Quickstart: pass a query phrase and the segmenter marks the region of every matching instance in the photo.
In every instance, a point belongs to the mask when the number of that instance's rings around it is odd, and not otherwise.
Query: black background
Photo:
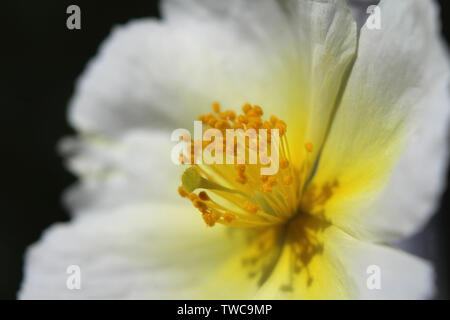
[[[69,220],[60,199],[62,191],[76,180],[63,168],[61,159],[56,152],[56,145],[60,138],[73,133],[66,120],[66,108],[74,87],[74,81],[83,70],[87,62],[97,51],[99,45],[108,35],[113,25],[124,23],[134,18],[159,15],[157,1],[129,0],[123,2],[91,1],[22,1],[4,1],[0,6],[0,18],[1,96],[1,165],[0,169],[2,190],[0,194],[0,299],[14,299],[22,278],[23,253],[27,246],[38,240],[42,231],[54,222]],[[426,228],[437,236],[439,262],[437,266],[438,276],[439,298],[449,298],[448,262],[449,258],[447,232],[449,221],[450,190],[446,190],[439,210]],[[66,8],[73,3],[81,7],[82,30],[68,30],[66,26]],[[443,31],[448,41],[450,34],[450,20],[446,10],[442,10]],[[449,1],[441,0],[441,6],[448,11]],[[424,258],[436,259],[425,253]]]

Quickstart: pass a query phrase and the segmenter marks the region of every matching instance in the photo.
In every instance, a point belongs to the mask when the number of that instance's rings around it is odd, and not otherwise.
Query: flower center
[[[221,111],[219,103],[213,103],[213,113],[200,115],[198,119],[205,128],[201,142],[186,137],[188,156],[185,154],[181,156],[182,163],[189,165],[182,176],[182,184],[178,189],[180,196],[189,199],[200,212],[205,223],[211,227],[217,223],[235,227],[261,227],[286,223],[298,212],[302,195],[302,190],[307,179],[305,166],[307,158],[302,164],[292,164],[286,133],[287,127],[285,122],[273,115],[267,120],[263,119],[263,109],[257,105],[245,104],[242,108],[243,113],[238,115],[232,110]],[[313,151],[312,142],[305,142],[306,155]],[[203,155],[203,161],[197,161],[198,154]],[[269,167],[278,169],[267,174]]]

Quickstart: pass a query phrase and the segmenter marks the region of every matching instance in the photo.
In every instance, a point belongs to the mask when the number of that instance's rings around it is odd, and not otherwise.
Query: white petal
[[[408,236],[418,231],[436,211],[446,183],[446,175],[448,164],[448,119],[450,101],[448,93],[448,82],[443,82],[440,86],[436,86],[434,98],[428,101],[429,109],[420,121],[405,151],[396,165],[387,185],[379,199],[367,213],[367,222],[373,228],[372,232],[377,233],[386,240],[395,240],[399,238]]]
[[[25,263],[25,274],[19,295],[20,299],[131,299],[196,298],[194,288],[203,283],[210,273],[233,249],[233,241],[225,235],[223,228],[207,228],[197,212],[190,206],[158,205],[141,206],[125,207],[109,212],[100,212],[78,215],[73,222],[55,225],[45,232],[40,242],[34,245],[28,250]],[[81,270],[81,290],[69,290],[65,284],[69,276],[66,271],[70,265],[78,265]]]
[[[400,251],[396,249],[359,241],[339,231],[336,232],[340,235],[335,237],[335,241],[328,241],[329,250],[336,253],[336,258],[344,267],[346,271],[346,276],[350,279],[353,286],[355,298],[360,299],[429,299],[433,297],[435,288],[433,267],[427,262],[421,259]],[[380,288],[369,286],[373,277],[377,277],[376,272],[380,277]],[[372,269],[374,265],[377,270]]]
[[[438,20],[435,4],[431,1],[412,0],[408,1],[384,1],[380,2],[381,16],[381,30],[370,30],[366,25],[361,32],[358,56],[324,150],[315,179],[322,181],[339,180],[341,190],[336,190],[337,199],[345,199],[345,204],[341,206],[330,203],[326,215],[334,223],[356,236],[377,241],[391,241],[415,231],[422,225],[433,211],[444,182],[447,159],[447,144],[446,139],[449,116],[449,71],[448,58],[439,35]],[[388,183],[377,203],[372,202],[386,183]],[[406,143],[406,150],[401,153]]]
[[[417,101],[418,115],[414,124],[413,131],[405,151],[396,165],[388,183],[380,198],[367,214],[368,223],[372,225],[374,232],[381,232],[385,240],[393,240],[413,234],[426,223],[438,204],[445,185],[448,156],[448,130],[450,111],[450,72],[448,56],[443,41],[439,35],[440,29],[438,9],[433,1],[416,1],[415,5],[411,3],[411,7],[402,10],[410,15],[414,12],[423,16],[424,23],[427,27],[427,34],[423,35],[424,39],[430,41],[423,44],[426,53],[420,62],[423,72],[423,85],[422,94]],[[412,37],[410,44],[415,43],[419,39]],[[414,23],[418,23],[419,19],[414,19]]]
[[[70,156],[67,162],[69,169],[80,177],[80,181],[65,194],[66,203],[76,212],[85,208],[100,208],[104,209],[117,207],[126,204],[132,204],[150,201],[182,201],[177,192],[183,168],[174,164],[171,160],[171,147],[175,145],[170,139],[170,134],[163,132],[151,132],[139,130],[132,130],[114,140],[102,139],[98,137],[87,137],[75,139],[66,139],[61,147],[63,153]]]
[[[86,73],[80,80],[71,110],[71,122],[81,131],[115,135],[125,130],[138,127],[164,128],[189,127],[198,114],[208,112],[212,101],[219,101],[228,108],[239,108],[245,102],[260,104],[267,111],[294,119],[292,129],[298,121],[299,130],[312,136],[314,143],[321,144],[342,78],[348,69],[356,49],[356,26],[344,2],[332,0],[318,2],[304,1],[290,1],[286,7],[273,0],[248,1],[236,0],[225,3],[218,1],[183,1],[169,0],[163,2],[163,21],[144,21],[132,23],[115,31],[103,46],[99,55],[90,65]],[[302,124],[306,118],[316,125],[308,127]],[[292,118],[291,111],[302,116]]]
[[[307,155],[309,163],[314,163],[323,145],[343,88],[356,56],[357,38],[357,31],[356,24],[345,1],[328,0],[324,1],[292,0],[294,1],[285,1],[287,14],[295,31],[299,54],[299,63],[300,74],[296,89],[298,100],[292,102],[291,109],[286,118],[288,126],[288,135],[290,147],[294,150],[294,158],[299,154],[302,161],[306,158],[304,147],[305,142],[311,142],[314,146],[313,153]],[[278,114],[282,110],[276,110]]]
[[[213,101],[217,100],[229,107],[239,107],[248,100],[249,96],[256,90],[263,96],[275,95],[271,98],[280,101],[276,88],[271,88],[274,78],[279,78],[279,73],[290,72],[285,60],[286,52],[293,51],[293,43],[289,46],[285,44],[291,36],[284,15],[278,10],[269,12],[267,7],[255,5],[252,20],[246,20],[246,12],[237,12],[233,15],[215,15],[209,14],[202,20],[170,19],[170,13],[168,21],[145,20],[134,22],[116,29],[103,45],[98,56],[89,65],[87,70],[80,80],[71,107],[70,120],[79,131],[116,135],[131,128],[170,128],[192,126],[192,122],[201,113],[208,112]],[[271,17],[271,24],[267,25],[267,17]],[[271,72],[280,69],[278,73]]]
[[[24,278],[19,295],[21,299],[166,299],[183,298],[187,299],[206,298],[280,298],[282,293],[293,299],[306,298],[409,298],[413,299],[430,297],[433,289],[432,272],[428,264],[418,259],[395,250],[359,241],[333,226],[326,228],[322,234],[312,235],[318,250],[310,263],[292,278],[292,256],[288,245],[262,287],[254,286],[258,279],[249,275],[248,264],[244,266],[242,258],[251,257],[260,250],[269,255],[257,240],[249,246],[248,237],[241,238],[235,231],[219,226],[207,228],[192,206],[158,205],[153,204],[125,207],[111,211],[98,211],[79,215],[70,223],[57,224],[46,231],[41,240],[28,250],[25,261]],[[366,285],[368,276],[367,269],[371,264],[381,267],[381,290],[368,290]],[[74,273],[67,273],[68,267],[74,265],[80,267],[81,285],[80,290],[68,288],[67,281]],[[288,282],[293,279],[294,292],[283,292],[280,288]],[[305,282],[307,274],[313,277],[312,285]]]
[[[89,63],[87,69],[78,81],[75,94],[72,100],[69,112],[69,118],[72,124],[79,130],[85,132],[96,132],[114,134],[118,134],[129,128],[147,127],[149,123],[157,124],[162,121],[167,121],[171,108],[166,112],[161,111],[163,106],[168,107],[163,102],[160,112],[151,112],[152,102],[151,97],[157,99],[153,93],[155,89],[152,83],[152,78],[148,77],[148,69],[152,67],[153,58],[148,48],[152,38],[160,41],[161,28],[157,21],[147,20],[142,20],[130,23],[127,27],[116,27],[100,49],[99,55]]]
[[[226,105],[233,105],[232,101],[225,96],[231,91],[236,98],[234,106],[246,101],[262,105],[267,115],[274,114],[287,121],[289,128],[288,132],[291,148],[295,151],[293,157],[300,158],[305,141],[311,141],[319,151],[343,80],[350,67],[356,51],[356,25],[345,2],[332,0],[322,1],[313,1],[235,0],[226,2],[202,0],[166,0],[164,9],[169,23],[182,25],[183,29],[202,36],[202,41],[227,62],[226,74],[237,88],[228,86],[222,98]]]

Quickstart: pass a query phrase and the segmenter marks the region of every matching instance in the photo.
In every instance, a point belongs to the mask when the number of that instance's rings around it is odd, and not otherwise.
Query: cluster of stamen
[[[218,143],[223,145],[222,149],[229,153],[230,142],[226,139],[226,129],[240,129],[244,131],[253,129],[257,132],[264,128],[266,141],[258,146],[265,145],[267,150],[271,150],[274,129],[278,130],[279,147],[277,153],[279,170],[271,175],[261,174],[261,169],[269,166],[260,159],[255,163],[248,163],[250,153],[254,151],[255,144],[250,143],[251,138],[247,137],[243,146],[233,138],[232,155],[235,161],[231,164],[229,162],[218,164],[189,163],[190,167],[183,173],[182,184],[178,190],[180,196],[190,200],[195,208],[199,210],[205,223],[211,227],[218,223],[232,226],[251,227],[277,224],[282,223],[288,219],[295,213],[299,203],[301,166],[292,164],[286,135],[287,129],[286,123],[272,114],[268,120],[263,119],[264,112],[260,106],[247,103],[242,107],[243,113],[237,114],[232,110],[222,111],[219,103],[212,103],[212,112],[198,117],[205,129],[216,129],[223,133],[223,139],[215,139],[197,144],[191,139],[190,148],[191,160],[196,156],[197,151],[195,146],[201,146],[202,152],[212,143]],[[238,159],[237,150],[240,146],[245,148],[245,163],[240,163]],[[309,142],[304,145],[307,152],[312,152],[313,145]]]

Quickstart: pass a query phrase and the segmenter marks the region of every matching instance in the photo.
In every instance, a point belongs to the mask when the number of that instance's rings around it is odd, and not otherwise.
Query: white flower
[[[70,120],[80,135],[64,143],[65,151],[70,153],[68,165],[81,179],[65,196],[74,214],[72,222],[54,225],[28,252],[20,298],[325,298],[427,298],[433,294],[433,269],[427,262],[384,245],[413,233],[425,223],[432,212],[442,189],[447,157],[446,137],[449,114],[449,64],[439,35],[436,5],[431,0],[381,1],[382,29],[373,31],[364,26],[359,33],[345,1],[285,0],[242,0],[222,1],[168,0],[163,2],[163,20],[143,19],[115,29],[79,82],[70,110]],[[211,102],[216,100],[227,106],[237,107],[248,101],[262,105],[266,113],[276,114],[286,121],[293,168],[307,171],[312,180],[299,179],[297,197],[282,196],[309,213],[303,215],[287,210],[282,223],[263,228],[205,227],[196,209],[175,193],[183,170],[170,162],[170,132],[177,127],[190,128],[197,115],[207,112]],[[79,265],[81,270],[81,290],[69,290],[66,286],[68,265]],[[367,268],[372,265],[380,266],[382,287],[379,291],[367,288]],[[325,196],[325,201],[316,201],[317,196]],[[315,148],[303,148],[308,142]]]

